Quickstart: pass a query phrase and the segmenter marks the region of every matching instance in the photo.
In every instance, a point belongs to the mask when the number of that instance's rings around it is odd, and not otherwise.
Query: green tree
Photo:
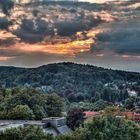
[[[20,88],[14,88],[12,89],[0,90],[0,119],[34,119],[41,119],[47,117],[56,117],[61,116],[61,114],[63,111],[63,106],[64,106],[62,98],[55,94],[49,94],[43,93],[39,91],[34,89]],[[26,117],[29,116],[31,117]],[[20,114],[21,112],[21,116]],[[16,114],[18,115],[15,115]]]
[[[47,111],[47,115],[50,117],[57,117],[63,115],[60,113],[62,113],[64,106],[63,101],[58,95],[54,94],[51,94],[47,96],[46,99],[45,104],[45,108]]]
[[[120,112],[120,108],[119,107],[114,105],[109,105],[111,106],[107,106],[104,110],[105,114],[110,114],[110,115],[114,112]]]
[[[53,140],[50,136],[46,136],[46,135],[40,127],[30,126],[29,127],[21,128],[15,128],[7,129],[5,132],[1,133],[0,134],[0,140]]]
[[[127,99],[126,98],[124,106],[125,108],[130,110],[134,110],[136,101],[136,97],[131,97]]]
[[[101,116],[93,119],[93,121],[86,124],[85,124],[84,128],[82,128],[78,130],[79,132],[77,133],[81,133],[81,140],[126,140],[139,140],[140,138],[140,128],[133,122],[132,121],[119,118],[118,118],[111,116]]]
[[[108,102],[101,99],[97,101],[93,104],[93,109],[91,110],[98,111],[103,110],[108,104]]]
[[[72,134],[60,136],[57,137],[56,140],[81,140],[80,134],[79,136],[78,133],[72,133]]]
[[[25,120],[34,119],[35,117],[32,110],[26,105],[18,105],[10,111],[8,115],[9,118],[12,119],[24,119]]]
[[[75,129],[81,125],[82,123],[83,125],[84,119],[84,114],[82,110],[78,108],[74,108],[70,110],[67,115],[67,124],[70,128],[74,130]]]

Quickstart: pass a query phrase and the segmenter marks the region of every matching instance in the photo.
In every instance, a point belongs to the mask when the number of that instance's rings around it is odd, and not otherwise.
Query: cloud
[[[136,2],[126,3],[118,3],[117,2],[110,4],[94,4],[92,5],[88,3],[80,4],[79,6],[75,5],[48,5],[41,7],[42,6],[26,7],[20,7],[18,12],[13,10],[14,11],[11,15],[7,21],[11,21],[15,24],[8,26],[8,30],[2,31],[0,29],[0,65],[11,65],[31,67],[45,64],[55,62],[69,61],[81,63],[85,63],[94,64],[98,66],[102,66],[112,68],[124,69],[136,71],[140,71],[140,45],[140,27],[139,29],[140,21],[140,11],[136,9],[140,8],[139,7]],[[37,9],[35,13],[32,12]],[[93,46],[90,46],[92,42]]]
[[[8,19],[4,17],[0,17],[0,29],[8,29],[9,26],[12,25],[12,22],[8,20]]]
[[[140,53],[140,35],[140,31],[139,27],[140,21],[135,21],[127,23],[126,22],[122,22],[118,24],[114,23],[115,24],[110,24],[108,25],[110,29],[98,34],[96,37],[96,44],[92,46],[92,50],[95,52],[105,52],[110,51],[117,54],[124,54],[139,55]]]

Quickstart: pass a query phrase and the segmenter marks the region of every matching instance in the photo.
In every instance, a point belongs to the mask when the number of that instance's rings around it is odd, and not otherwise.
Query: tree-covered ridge
[[[129,90],[135,91],[138,96],[140,95],[140,75],[139,73],[120,71],[116,70],[106,69],[89,65],[85,65],[70,63],[59,63],[57,64],[51,64],[43,66],[36,68],[30,68],[24,69],[26,68],[4,67],[0,67],[0,86],[3,87],[31,87],[36,88],[45,92],[54,92],[61,96],[62,97],[66,98],[71,102],[77,102],[86,100],[95,101],[102,99],[109,102],[119,102],[125,100],[130,96],[131,92],[129,94]]]
[[[21,89],[16,88],[12,89],[0,89],[0,119],[21,119],[25,120],[34,119],[41,119],[47,117],[56,117],[61,116],[61,112],[63,111],[63,101],[60,97],[55,94],[48,94],[42,93],[36,90],[32,89]]]

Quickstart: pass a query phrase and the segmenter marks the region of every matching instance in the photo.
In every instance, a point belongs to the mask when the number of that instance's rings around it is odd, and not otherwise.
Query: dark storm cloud
[[[53,36],[57,34],[57,35],[64,36],[71,36],[75,34],[76,34],[76,32],[88,30],[98,25],[103,22],[100,16],[94,16],[96,15],[90,13],[87,9],[87,12],[81,5],[81,9],[77,9],[72,7],[70,4],[68,9],[64,6],[56,5],[58,6],[47,6],[45,7],[46,13],[45,13],[43,8],[39,9],[31,7],[32,9],[29,13],[29,14],[22,15],[16,19],[20,23],[18,29],[13,31],[13,33],[19,37],[22,41],[32,43],[40,42],[44,40],[47,36]]]
[[[134,23],[127,23],[115,24],[110,27],[110,29],[102,33],[101,33],[96,36],[96,43],[97,44],[93,45],[93,50],[98,52],[111,51],[118,54],[126,54],[139,55],[140,53],[140,33],[139,24],[136,22],[132,22]]]
[[[4,46],[3,45],[8,47],[9,46],[14,45],[16,43],[15,39],[14,39],[11,37],[4,39],[0,39],[0,47]]]
[[[20,28],[13,32],[23,41],[32,43],[39,42],[43,41],[46,36],[52,35],[56,34],[54,32],[54,28],[57,29],[57,35],[64,36],[69,36],[73,35],[77,32],[80,31],[89,30],[89,29],[98,25],[103,21],[99,18],[99,17],[95,19],[93,18],[95,17],[87,16],[86,19],[83,20],[82,18],[77,18],[73,20],[57,21],[53,21],[55,22],[51,25],[44,20],[40,19],[42,18],[37,18],[36,20],[26,19],[22,20],[22,24],[21,24]]]
[[[9,26],[12,25],[12,22],[8,20],[8,19],[4,17],[0,17],[0,29],[8,29]]]
[[[55,27],[58,31],[58,35],[67,36],[69,36],[75,34],[76,32],[88,30],[98,25],[102,22],[103,22],[100,17],[96,17],[96,18],[92,15],[87,15],[89,16],[85,15],[85,13],[84,12],[80,12],[80,16],[75,18],[74,20],[57,21],[54,25]]]
[[[41,42],[47,34],[48,35],[53,35],[53,31],[52,30],[49,26],[49,23],[48,23],[44,20],[40,18],[38,18],[34,20],[30,19],[24,19],[20,22],[22,22],[20,28],[15,31],[14,30],[14,34],[18,36],[22,41],[32,43]]]

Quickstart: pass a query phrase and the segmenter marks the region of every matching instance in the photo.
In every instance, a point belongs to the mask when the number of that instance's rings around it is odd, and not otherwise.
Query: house
[[[126,118],[130,119],[140,126],[140,114],[139,114],[135,112],[125,112],[125,114]]]
[[[46,130],[51,129],[51,130],[54,129],[53,133],[51,134],[58,135],[68,134],[72,132],[72,131],[66,124],[66,118],[64,117],[60,118],[56,117],[52,117],[50,118],[46,118],[41,121],[46,124],[46,128],[48,128],[44,130],[47,132]]]
[[[32,126],[36,126],[41,127],[46,134],[53,134],[54,136],[68,134],[72,132],[72,131],[66,124],[66,118],[62,117],[63,118],[56,117],[52,117],[50,118],[46,118],[42,120],[38,121],[34,120],[0,120],[0,133],[4,132],[7,129],[14,128],[23,127]]]
[[[82,112],[86,115],[84,116],[86,120],[86,121],[90,121],[91,120],[95,117],[100,115],[100,112],[90,111],[84,111],[86,112]]]
[[[86,117],[94,117],[100,114],[98,113],[100,112],[88,111],[84,111],[86,112],[82,112],[84,113]]]
[[[133,112],[112,112],[112,115],[117,117],[118,118],[125,118],[129,119],[133,121],[137,124],[140,125],[140,114]],[[86,121],[89,121],[93,119],[93,118],[102,114],[101,112],[88,111],[84,111],[86,112],[82,112],[86,115],[85,116]]]
[[[136,113],[134,115],[134,119],[135,123],[139,124],[140,126],[140,114]]]

